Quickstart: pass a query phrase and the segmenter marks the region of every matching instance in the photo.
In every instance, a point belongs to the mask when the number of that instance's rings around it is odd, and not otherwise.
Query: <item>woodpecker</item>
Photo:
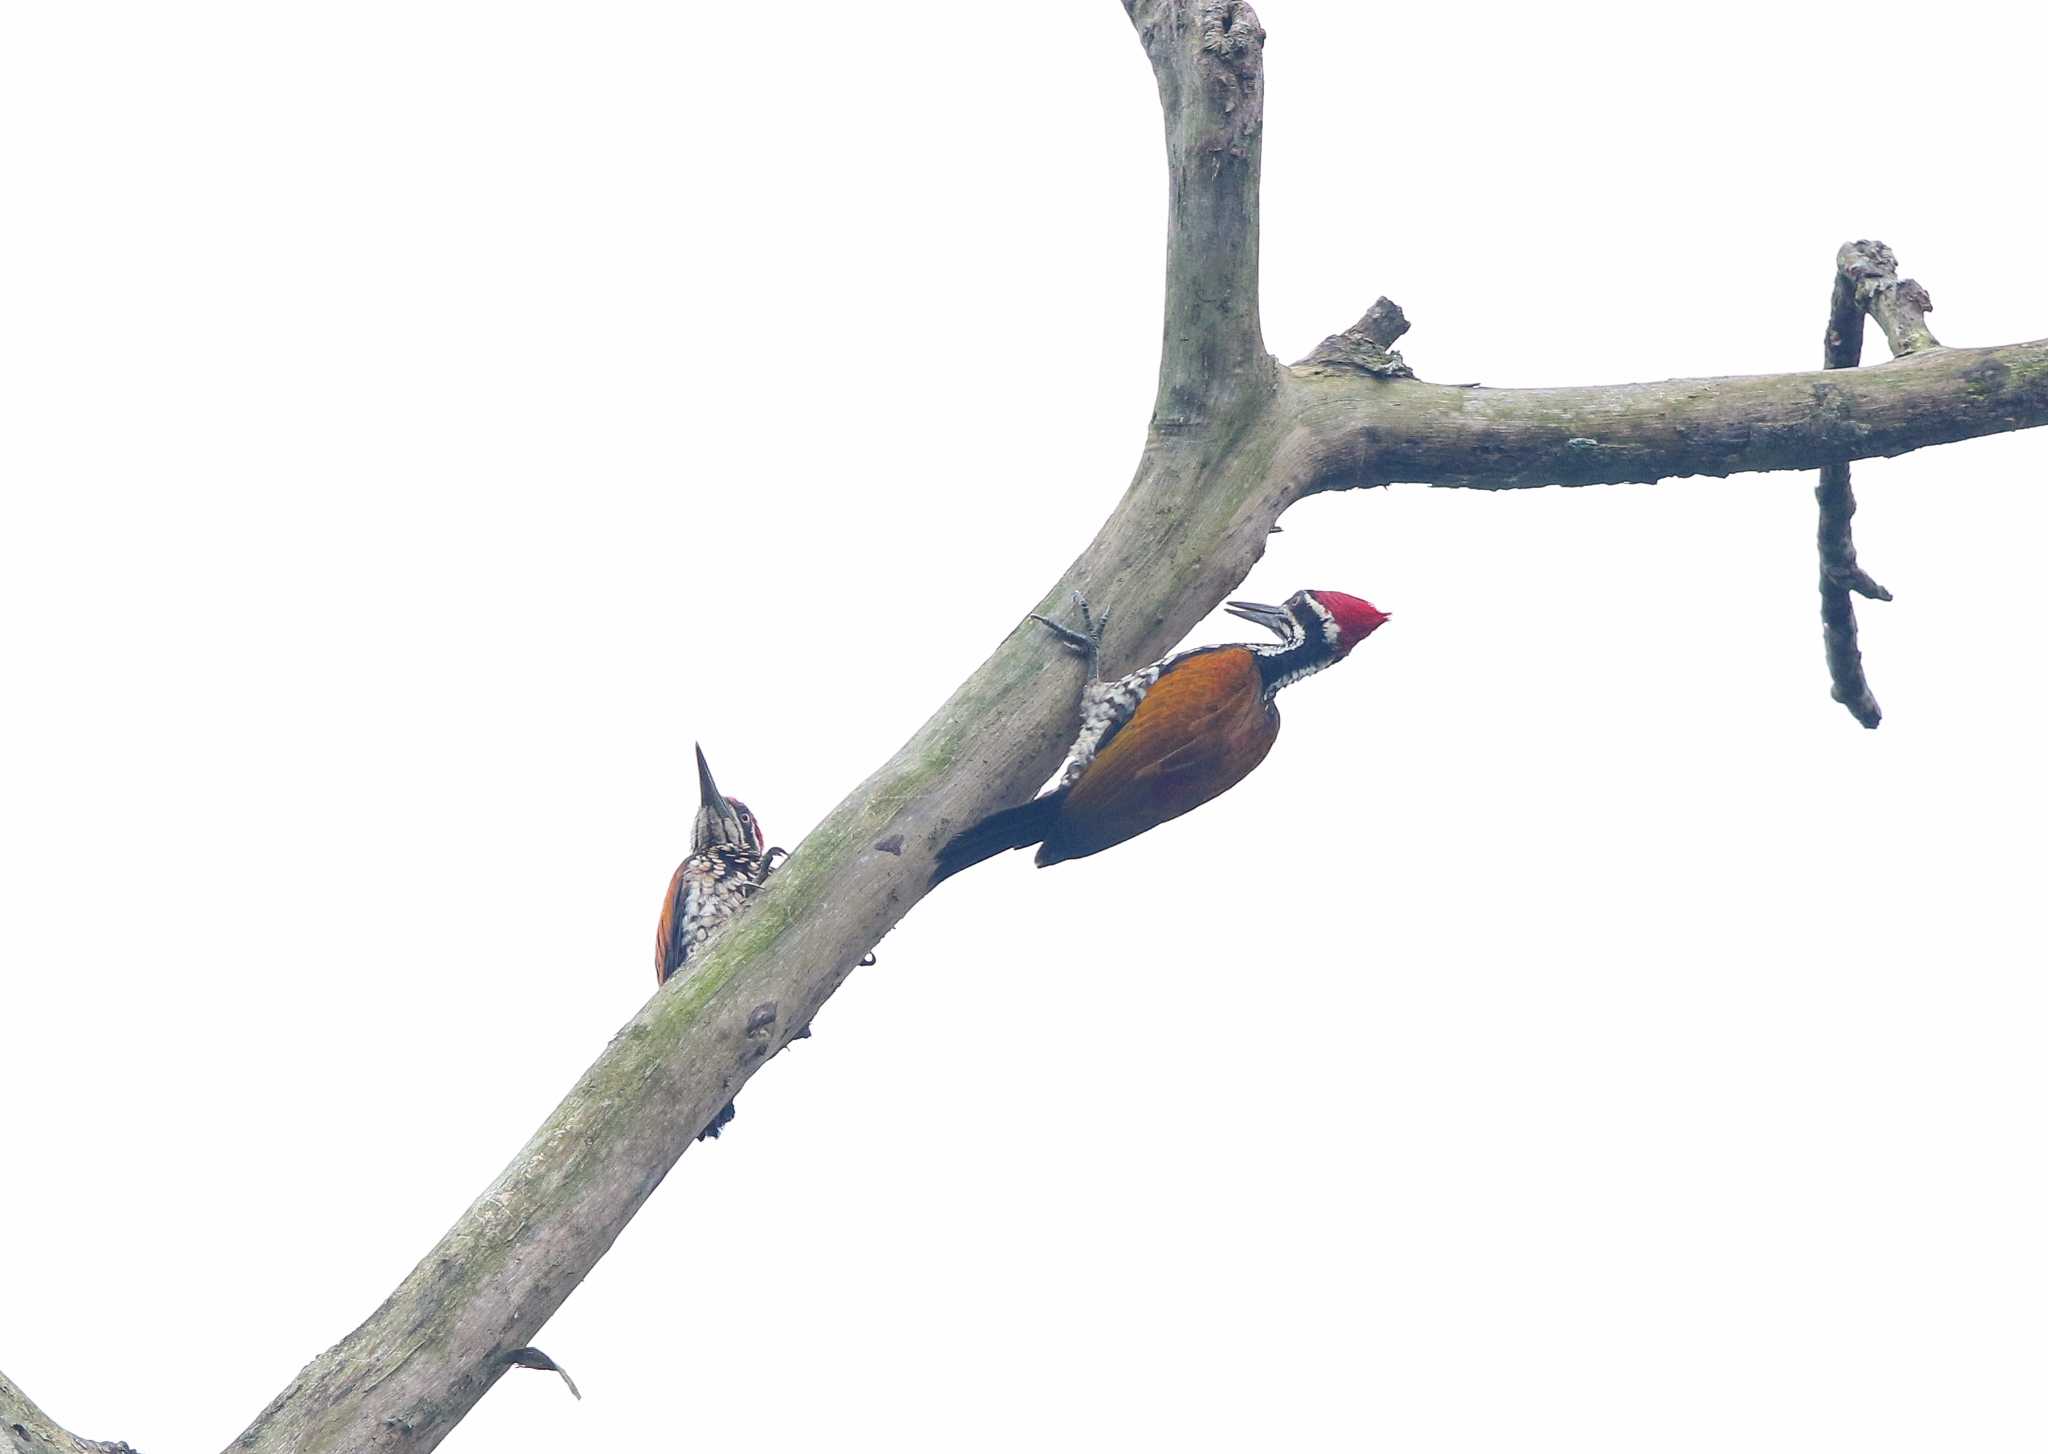
[[[658,985],[672,976],[741,909],[786,854],[781,848],[768,849],[758,820],[741,800],[720,794],[700,746],[696,750],[701,802],[694,820],[692,851],[673,873],[657,928],[656,961]],[[716,1137],[735,1112],[729,1102],[698,1137]]]
[[[1034,613],[1062,642],[1085,658],[1089,674],[1081,695],[1082,725],[1055,787],[1028,803],[996,812],[950,840],[940,851],[933,883],[1003,851],[1039,844],[1035,861],[1040,867],[1102,851],[1195,808],[1238,783],[1261,762],[1277,738],[1280,722],[1274,699],[1279,690],[1338,662],[1390,617],[1364,600],[1333,591],[1303,590],[1279,606],[1233,601],[1226,610],[1275,634],[1277,644],[1241,643],[1192,648],[1105,683],[1099,673],[1099,646],[1109,616],[1092,617],[1082,593],[1073,594],[1082,625],[1078,631]]]

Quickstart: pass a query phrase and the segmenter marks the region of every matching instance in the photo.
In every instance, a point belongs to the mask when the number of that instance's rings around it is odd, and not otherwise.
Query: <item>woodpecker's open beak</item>
[[[1299,630],[1290,612],[1284,608],[1255,602],[1229,601],[1225,608],[1228,613],[1269,630],[1283,641],[1291,640]]]

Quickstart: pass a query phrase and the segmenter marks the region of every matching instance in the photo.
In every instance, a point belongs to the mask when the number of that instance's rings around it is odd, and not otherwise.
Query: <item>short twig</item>
[[[1824,644],[1834,695],[1865,728],[1877,728],[1883,715],[1863,672],[1853,594],[1887,602],[1893,597],[1858,564],[1850,525],[1856,510],[1848,462],[1824,466],[1815,492],[1819,508],[1818,540]],[[1895,357],[1940,346],[1924,321],[1932,299],[1918,281],[1898,278],[1896,257],[1884,243],[1864,240],[1844,244],[1839,251],[1824,351],[1824,368],[1854,368],[1860,363],[1866,313],[1879,324]]]
[[[555,1372],[563,1381],[572,1395],[580,1402],[581,1392],[570,1375],[548,1355],[537,1348],[529,1346],[511,1350],[504,1355],[504,1360],[508,1365],[538,1370]]]

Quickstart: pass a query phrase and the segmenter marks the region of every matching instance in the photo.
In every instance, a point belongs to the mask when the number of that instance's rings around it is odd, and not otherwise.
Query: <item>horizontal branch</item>
[[[1656,481],[1668,477],[1814,468],[1846,460],[1902,454],[1919,448],[2048,424],[2048,339],[1989,348],[1930,348],[1869,368],[1569,388],[1487,389],[1294,368],[1287,382],[1294,417],[1315,442],[1314,491],[1405,482],[1488,489]]]

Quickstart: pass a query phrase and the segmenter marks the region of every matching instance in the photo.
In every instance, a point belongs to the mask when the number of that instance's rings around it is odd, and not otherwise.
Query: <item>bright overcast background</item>
[[[0,23],[3,716],[0,1366],[71,1427],[160,1454],[217,1448],[402,1279],[652,990],[652,925],[696,807],[691,742],[788,846],[911,733],[1058,575],[1120,495],[1140,447],[1156,365],[1165,189],[1153,82],[1118,4],[8,6]],[[690,1153],[537,1341],[581,1382],[511,1373],[447,1442],[450,1450],[715,1449],[2038,1450],[2048,1438],[2048,1057],[2041,900],[2044,432],[1857,466],[1859,549],[1898,600],[1860,612],[1883,729],[1867,733],[1829,700],[1819,637],[1810,475],[1491,495],[1410,487],[1320,498],[1292,512],[1242,595],[1338,587],[1395,613],[1345,666],[1288,693],[1274,755],[1226,799],[1111,854],[1042,873],[1007,855],[919,905],[793,1047],[746,1088],[728,1137]],[[1981,345],[2048,335],[2039,177],[2041,23],[2004,6],[1406,7],[1268,0],[1264,332],[1291,359],[1389,293],[1416,323],[1405,356],[1435,381],[1569,384],[1817,367],[1836,245],[1882,237],[1932,290],[1942,340]]]

